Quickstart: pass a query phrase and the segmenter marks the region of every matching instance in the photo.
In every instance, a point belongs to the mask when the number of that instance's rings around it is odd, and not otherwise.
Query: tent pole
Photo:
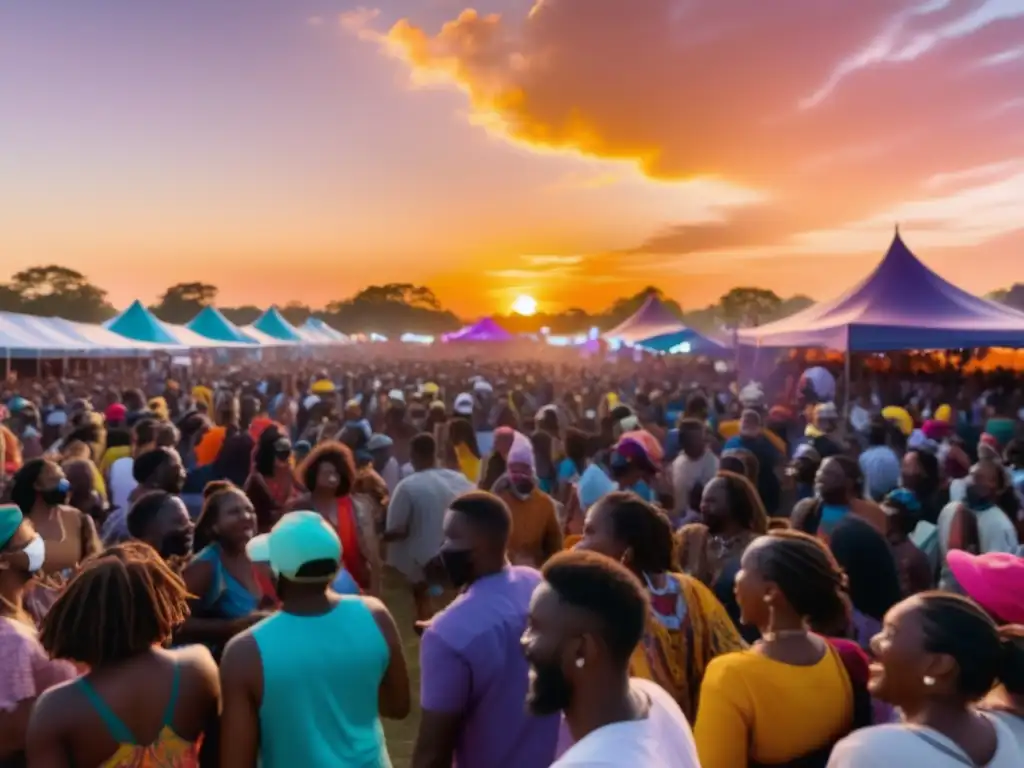
[[[844,397],[844,422],[848,420],[850,414],[851,404],[851,361],[852,355],[848,338],[844,364],[844,384],[845,388]]]

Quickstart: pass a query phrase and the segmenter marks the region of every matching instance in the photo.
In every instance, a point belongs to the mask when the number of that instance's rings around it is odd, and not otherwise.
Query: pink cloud
[[[708,221],[663,227],[631,252],[663,256],[752,250],[800,253],[830,232],[863,234],[863,226],[913,212],[930,229],[941,231],[959,203],[984,199],[985,190],[1018,173],[1024,157],[1024,59],[1019,53],[1024,34],[1024,6],[1012,0],[866,0],[841,4],[814,0],[538,0],[529,12],[505,16],[465,10],[435,31],[404,18],[386,30],[368,16],[355,30],[407,64],[415,82],[448,83],[466,92],[474,121],[515,142],[545,151],[567,151],[590,157],[630,161],[650,178],[674,180],[711,179],[759,193],[761,202],[717,208]],[[981,242],[1015,225],[1000,213],[974,235]],[[620,253],[599,257],[612,269]],[[963,231],[961,219],[949,226]]]

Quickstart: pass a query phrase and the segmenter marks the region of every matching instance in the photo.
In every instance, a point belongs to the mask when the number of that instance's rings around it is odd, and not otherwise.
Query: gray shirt
[[[445,514],[454,498],[476,489],[460,472],[441,468],[435,468],[412,474],[399,482],[392,495],[387,513],[386,531],[392,531],[408,527],[408,537],[390,542],[387,548],[387,563],[415,583],[423,582],[423,567],[438,554],[443,540],[443,523]]]

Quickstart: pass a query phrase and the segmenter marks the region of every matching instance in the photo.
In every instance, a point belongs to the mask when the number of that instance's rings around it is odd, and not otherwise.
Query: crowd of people
[[[709,363],[654,360],[594,362],[368,358],[286,371],[269,364],[184,370],[159,368],[8,381],[0,398],[0,767],[391,766],[382,720],[419,716],[413,768],[568,768],[574,766],[706,767],[1024,766],[1024,397],[1013,374],[863,372],[846,392],[827,367],[786,362],[763,382],[739,385]],[[403,636],[418,635],[420,690],[413,696]],[[397,621],[385,582],[406,591],[415,616]]]

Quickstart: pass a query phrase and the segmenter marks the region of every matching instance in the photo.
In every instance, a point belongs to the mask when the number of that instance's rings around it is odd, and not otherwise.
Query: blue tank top
[[[259,607],[260,599],[255,596],[223,566],[220,547],[215,543],[207,546],[196,555],[195,561],[211,562],[213,569],[213,575],[209,589],[205,595],[200,596],[203,610],[220,618],[233,619],[245,617],[252,613]]]
[[[297,766],[345,766],[349,768],[391,768],[378,711],[380,684],[389,662],[390,650],[370,610],[360,597],[344,596],[331,611],[320,616],[298,616],[279,611],[251,629],[260,652],[263,674],[263,693],[260,711],[261,768],[293,768]]]

